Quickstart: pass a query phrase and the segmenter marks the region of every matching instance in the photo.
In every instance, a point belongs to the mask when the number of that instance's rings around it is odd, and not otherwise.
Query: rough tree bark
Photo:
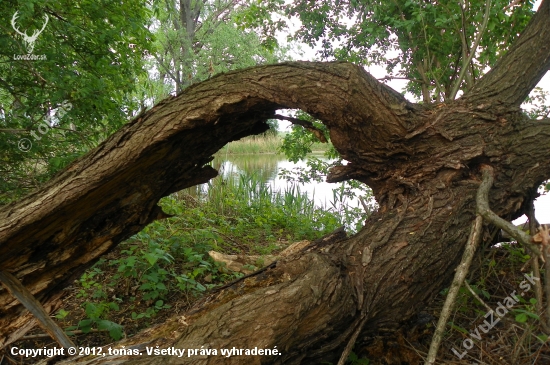
[[[538,185],[550,175],[550,120],[529,120],[518,107],[550,66],[550,0],[545,0],[523,36],[490,73],[469,93],[449,104],[418,105],[407,102],[400,94],[378,82],[361,68],[347,63],[288,63],[252,68],[215,77],[161,103],[133,120],[92,152],[72,164],[40,190],[0,210],[0,269],[13,273],[51,311],[59,305],[64,287],[110,249],[154,220],[165,217],[156,204],[161,197],[212,178],[218,173],[206,164],[214,153],[231,140],[266,130],[265,121],[279,108],[300,108],[326,123],[334,146],[350,164],[333,169],[328,180],[358,179],[372,187],[380,208],[352,238],[340,231],[248,278],[216,292],[183,317],[173,319],[118,344],[128,347],[229,348],[278,348],[282,355],[267,357],[233,357],[223,361],[229,364],[301,364],[335,360],[360,322],[366,321],[359,339],[385,328],[393,328],[411,316],[449,281],[466,242],[469,227],[475,215],[475,194],[480,182],[479,167],[486,163],[495,169],[495,183],[491,192],[491,207],[499,215],[509,220],[524,212]],[[23,334],[34,322],[4,289],[0,289],[0,344],[4,346]],[[106,357],[72,359],[68,362],[105,363],[176,363],[219,364],[220,357],[163,357],[110,356]]]

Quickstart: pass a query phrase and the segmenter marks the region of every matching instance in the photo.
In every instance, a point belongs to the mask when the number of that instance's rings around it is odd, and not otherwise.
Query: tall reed
[[[270,153],[277,153],[282,143],[282,137],[275,135],[269,135],[265,136],[249,136],[228,144],[221,149],[219,153],[226,154],[247,154]]]
[[[223,147],[219,152],[221,154],[251,154],[274,153],[279,153],[283,140],[283,138],[279,135],[271,135],[273,134],[265,136],[249,136],[230,143]],[[311,147],[312,152],[325,152],[331,146],[327,143],[314,143]]]
[[[205,209],[210,209],[229,220],[241,221],[245,220],[254,222],[268,233],[274,230],[284,231],[291,236],[305,238],[314,237],[326,231],[327,233],[343,224],[342,215],[334,214],[334,210],[324,207],[316,207],[314,197],[309,197],[306,191],[301,191],[298,184],[294,184],[281,191],[273,189],[271,185],[263,181],[258,174],[253,173],[214,179],[207,184],[188,192],[199,200]]]

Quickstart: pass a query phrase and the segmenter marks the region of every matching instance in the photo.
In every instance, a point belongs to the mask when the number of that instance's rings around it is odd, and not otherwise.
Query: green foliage
[[[352,351],[351,351],[348,358],[348,363],[351,365],[368,365],[370,364],[370,360],[365,358],[360,358]]]
[[[280,176],[288,181],[300,184],[314,181],[319,182],[325,181],[330,168],[341,165],[344,163],[331,143],[323,155],[333,161],[327,162],[315,157],[308,156],[312,151],[312,146],[319,141],[312,132],[301,126],[294,125],[291,132],[285,135],[281,150],[291,162],[307,159],[307,168],[297,167],[291,170],[281,169]],[[353,231],[357,231],[362,227],[367,215],[373,212],[376,206],[373,198],[371,189],[358,181],[352,180],[341,183],[333,189],[333,198],[329,210],[343,218],[347,228]],[[331,141],[328,130],[322,123],[303,111],[298,111],[294,117],[312,123],[315,127],[323,132],[327,141]],[[361,200],[362,207],[351,207],[347,201],[357,198]]]
[[[281,192],[277,192],[268,187],[256,176],[243,175],[236,179],[217,179],[209,183],[207,189],[198,188],[163,198],[160,203],[164,211],[176,216],[163,221],[156,221],[134,236],[119,245],[116,257],[99,261],[80,278],[79,296],[86,299],[85,305],[87,318],[80,321],[77,327],[87,332],[93,328],[108,328],[115,336],[117,327],[105,317],[117,314],[119,304],[130,311],[132,320],[152,319],[161,311],[171,308],[171,300],[180,296],[196,299],[207,290],[243,275],[229,271],[224,265],[213,261],[207,253],[211,250],[232,253],[265,255],[284,248],[281,242],[289,243],[305,239],[313,239],[330,232],[343,224],[345,217],[324,209],[316,208],[312,200],[296,186]],[[106,302],[107,297],[116,298],[116,302]]]
[[[21,1],[0,2],[0,21],[2,28],[0,39],[0,136],[0,204],[10,201],[39,185],[73,160],[95,146],[122,125],[131,114],[137,110],[137,101],[131,97],[135,87],[135,78],[144,73],[142,57],[150,50],[151,36],[144,26],[148,20],[148,10],[143,2],[132,0],[123,3],[106,0],[92,1],[59,1],[55,2]],[[11,22],[17,10],[16,28],[30,35],[43,26],[48,15],[48,22],[36,39],[33,51],[38,60],[25,60],[17,58],[29,53],[21,37],[11,26]]]
[[[536,320],[540,320],[540,316],[536,314],[536,310],[534,306],[536,303],[536,299],[532,298],[531,299],[530,301],[531,305],[526,306],[526,309],[515,309],[512,311],[516,314],[515,316],[515,320],[520,323],[526,323],[530,317],[531,318]]]
[[[193,28],[182,24],[181,7],[178,2],[153,2],[151,7],[133,0],[114,6],[111,0],[102,0],[97,2],[22,2],[0,3],[5,36],[0,37],[0,56],[4,61],[0,69],[0,179],[0,204],[6,203],[39,186],[72,161],[96,146],[120,127],[130,118],[166,96],[176,88],[178,92],[192,83],[206,79],[216,73],[276,61],[284,57],[284,52],[278,47],[264,47],[255,32],[238,28],[232,19],[240,11],[245,11],[246,4],[236,8],[229,6],[231,2],[189,2],[197,16]],[[21,36],[9,25],[16,10],[18,13],[17,26],[29,34],[43,26],[47,14],[48,22],[36,41],[33,54],[41,56],[40,60],[27,61],[14,58],[27,52]],[[276,121],[270,123],[276,128]]]
[[[546,344],[546,343],[550,337],[549,336],[545,334],[541,334],[536,336],[538,340],[540,340],[542,344]]]
[[[56,319],[62,320],[68,316],[69,312],[61,308],[55,316]]]
[[[164,301],[160,299],[156,301],[152,307],[148,307],[145,312],[144,312],[137,314],[136,312],[132,312],[131,317],[134,320],[138,320],[144,318],[150,318],[154,316],[160,311],[164,309],[168,309],[172,306],[165,304],[164,305]]]
[[[550,117],[550,101],[548,97],[548,92],[539,87],[535,87],[530,94],[522,107],[527,110],[527,114],[530,118],[535,119],[542,119]]]
[[[491,248],[478,271],[468,274],[476,279],[475,283],[470,283],[471,288],[483,302],[478,301],[466,287],[462,286],[456,299],[454,307],[453,321],[449,323],[451,330],[446,337],[456,349],[468,336],[471,340],[484,341],[494,334],[486,330],[501,334],[503,348],[507,347],[514,349],[524,344],[526,357],[531,355],[532,340],[535,338],[543,343],[547,338],[546,334],[541,334],[545,327],[541,319],[543,313],[537,311],[537,299],[530,297],[535,295],[534,287],[527,289],[521,284],[527,281],[522,269],[527,258],[522,247],[517,244],[500,244]],[[436,303],[433,308],[441,308],[442,303]],[[477,350],[468,353],[475,359],[477,354],[471,353]],[[445,289],[441,294],[446,294],[449,289]]]
[[[476,314],[481,315],[485,313],[485,307],[483,307],[482,303],[479,303],[471,293],[465,286],[461,286],[461,288],[459,289],[457,297],[455,301],[455,310],[462,313],[462,314],[467,313],[474,311]],[[482,283],[480,282],[474,284],[470,284],[470,286],[477,295],[481,297],[486,299],[490,299],[490,295],[484,287]],[[449,293],[449,288],[446,288],[439,293],[443,296],[445,296]],[[477,304],[476,306],[472,306],[472,302]]]
[[[219,152],[220,155],[233,154],[253,154],[268,153],[277,154],[284,139],[277,134],[269,133],[269,134],[257,136],[248,136],[236,141],[231,142],[223,147]]]
[[[293,125],[291,132],[286,134],[284,137],[281,150],[290,161],[295,162],[305,159],[306,156],[312,152],[312,146],[317,143],[319,143],[319,141],[312,132],[299,125]],[[328,142],[330,139],[328,129],[325,125],[308,114],[300,110],[295,112],[295,118],[312,123],[314,127],[322,131]],[[339,155],[331,145],[325,154],[326,157],[331,158],[335,158]]]
[[[292,186],[282,191],[273,191],[271,187],[265,184],[255,175],[241,175],[236,179],[219,180],[208,184],[208,207],[214,212],[226,217],[231,217],[230,221],[223,222],[219,216],[216,221],[224,233],[241,235],[249,247],[255,247],[254,243],[263,241],[272,242],[280,239],[295,240],[310,239],[329,232],[343,224],[341,217],[335,216],[324,210],[315,208],[313,200],[308,197],[306,193],[300,191],[297,185]],[[215,242],[225,242],[223,236],[218,236]],[[200,194],[198,199],[203,199]]]
[[[77,298],[82,297],[88,297],[91,291],[91,298],[106,298],[106,294],[102,289],[102,284],[93,278],[104,273],[100,268],[100,264],[105,261],[101,258],[96,265],[92,268],[83,274],[79,280],[81,287],[78,295],[77,293]]]
[[[284,58],[284,50],[272,41],[261,40],[254,31],[236,26],[236,19],[242,17],[241,13],[246,13],[249,6],[256,6],[255,1],[249,4],[245,2],[236,8],[231,0],[194,2],[190,0],[178,1],[171,1],[154,1],[156,52],[156,63],[152,64],[152,70],[158,70],[157,83],[170,90],[174,87],[177,94],[189,85],[207,79],[215,74],[266,63],[272,63]]]
[[[395,1],[337,0],[312,2],[305,0],[295,0],[289,3],[276,0],[264,2],[256,9],[248,11],[254,14],[245,18],[244,23],[259,30],[267,37],[284,28],[279,16],[267,16],[267,10],[286,15],[287,19],[298,18],[302,24],[292,37],[318,49],[320,59],[348,61],[365,65],[375,64],[386,67],[390,77],[398,77],[408,80],[407,90],[427,102],[436,102],[454,98],[453,89],[467,90],[473,86],[478,78],[506,51],[527,24],[533,13],[533,1],[516,2],[511,8],[508,0],[492,0],[489,4],[484,0],[476,0],[467,2],[402,0]],[[480,34],[479,44],[476,50],[472,49]],[[468,63],[469,54],[476,56]],[[458,77],[463,69],[464,77]]]
[[[336,185],[332,190],[333,196],[330,202],[330,206],[326,206],[325,210],[338,216],[347,229],[354,232],[359,231],[367,217],[371,213],[375,210],[376,204],[372,196],[372,191],[366,185],[354,180],[350,180]],[[342,160],[336,160],[332,162],[326,162],[314,157],[308,157],[306,168],[298,167],[291,170],[282,169],[280,173],[280,177],[297,184],[305,183],[313,181],[320,182],[325,180],[330,168],[341,164]],[[359,199],[361,202],[361,206],[354,207],[349,204],[350,200]]]
[[[266,125],[267,123],[269,127],[269,130],[263,133],[264,136],[278,136],[279,123],[277,119],[270,119],[266,121]]]
[[[275,35],[276,31],[283,29],[286,23],[278,16],[282,14],[280,9],[285,6],[285,1],[281,0],[277,0],[265,1],[257,0],[255,1],[250,1],[248,5],[235,14],[234,19],[236,25],[242,30],[251,29],[255,29],[257,34],[261,34],[260,40],[263,47],[272,51],[276,50],[279,45]]]
[[[508,251],[510,255],[510,259],[511,261],[522,265],[526,263],[531,257],[530,255],[526,253],[524,248],[520,246],[515,242],[511,242],[513,243],[504,243],[502,244],[502,248]]]
[[[312,132],[301,126],[294,125],[291,132],[285,135],[281,150],[291,162],[307,159],[307,168],[297,167],[290,171],[282,168],[280,176],[288,181],[299,184],[315,181],[320,182],[325,181],[330,168],[344,164],[332,143],[323,155],[330,159],[335,159],[331,162],[327,162],[315,157],[308,156],[312,151],[312,146],[319,142]],[[362,227],[367,215],[374,211],[376,204],[373,199],[371,189],[358,181],[352,180],[341,183],[333,189],[333,198],[329,210],[342,218],[347,228],[353,231],[357,231]],[[322,123],[303,111],[298,111],[294,117],[312,123],[315,127],[323,132],[327,141],[331,141],[328,130]],[[363,207],[351,207],[347,201],[359,198]]]
[[[85,304],[85,311],[87,318],[80,321],[77,326],[71,326],[65,330],[69,332],[78,328],[82,330],[83,333],[89,333],[95,326],[99,330],[104,330],[108,331],[110,336],[115,340],[121,339],[123,335],[123,326],[106,319],[102,319],[110,310],[119,310],[119,306],[113,302],[102,302],[98,304],[87,302]]]

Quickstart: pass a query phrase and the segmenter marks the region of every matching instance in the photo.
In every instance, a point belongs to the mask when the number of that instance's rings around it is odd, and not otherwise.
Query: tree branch
[[[327,143],[328,142],[322,130],[314,126],[311,122],[304,120],[296,118],[279,115],[275,115],[271,118],[282,120],[285,120],[290,122],[295,125],[299,125],[305,128],[314,134],[317,139],[321,142],[323,143]]]
[[[27,129],[17,129],[3,128],[5,129],[0,128],[0,132],[11,133],[15,134],[22,133],[27,133],[30,131]]]
[[[456,272],[441,312],[425,363],[425,365],[429,365],[434,364],[443,335],[447,321],[454,306],[456,298],[467,274],[473,258],[479,244],[482,228],[483,218],[478,214],[473,222],[468,240],[460,263],[456,269]],[[478,207],[484,202],[488,201],[488,193],[493,183],[493,171],[491,167],[486,166],[482,169],[483,179],[477,194],[477,203]]]
[[[27,310],[29,310],[38,321],[43,329],[64,348],[74,347],[74,344],[65,333],[49,316],[40,303],[27,289],[21,282],[8,272],[0,271],[0,281],[17,300],[24,305]]]
[[[455,81],[451,92],[448,99],[452,100],[455,99],[456,95],[465,76],[468,69],[468,67],[474,56],[478,46],[485,31],[489,19],[491,6],[491,0],[486,0],[486,6],[482,24],[479,30],[476,38],[467,58],[464,58],[460,72],[458,77]],[[464,41],[465,43],[465,35],[463,35]]]
[[[550,68],[550,11],[550,0],[544,0],[524,31],[508,52],[500,59],[494,68],[478,81],[476,85],[465,95],[465,99],[471,100],[476,103],[482,102],[482,100],[493,99],[519,106]]]
[[[376,80],[360,67],[347,63],[325,63],[293,62],[259,67],[226,73],[190,87],[180,95],[166,99],[128,123],[98,147],[74,162],[38,190],[17,202],[0,208],[0,268],[11,273],[26,285],[30,292],[46,306],[58,292],[106,252],[162,215],[156,204],[160,198],[178,190],[207,180],[215,175],[217,171],[203,166],[213,154],[236,137],[252,134],[281,107],[302,109],[327,124],[342,151],[353,150],[353,144],[360,142],[356,134],[372,134],[375,138],[368,139],[365,150],[385,151],[396,135],[403,134],[415,120],[416,109],[399,94]],[[22,306],[12,304],[13,298],[0,289],[0,307],[4,313],[0,321],[0,347],[17,338],[10,335],[23,325],[13,319],[21,317]],[[48,255],[37,254],[47,247]]]
[[[478,200],[477,209],[479,214],[488,222],[503,230],[523,245],[527,247],[534,253],[538,256],[540,256],[541,252],[536,245],[531,242],[531,237],[527,234],[521,229],[515,226],[509,222],[501,218],[492,211],[489,206],[488,199],[480,199],[478,193]]]

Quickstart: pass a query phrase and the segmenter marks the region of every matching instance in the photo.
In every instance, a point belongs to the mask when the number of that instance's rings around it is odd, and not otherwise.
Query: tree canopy
[[[126,119],[139,109],[139,101],[131,94],[138,88],[134,80],[145,73],[143,57],[151,48],[151,35],[147,28],[150,13],[141,1],[128,1],[121,5],[117,2],[106,0],[97,2],[79,1],[37,2],[33,1],[5,2],[0,3],[2,30],[0,40],[0,56],[3,61],[0,67],[0,163],[0,202],[8,201],[12,198],[39,186],[61,168],[99,143],[125,123]],[[47,24],[36,39],[33,52],[27,52],[22,38],[11,25],[17,11],[16,27],[29,35],[42,26],[46,18]],[[40,58],[27,60],[20,57],[31,53]]]
[[[279,1],[266,1],[257,7],[249,9],[248,24],[257,26],[269,34],[284,27],[284,21],[271,21],[267,10],[276,11],[288,17],[294,17],[299,20],[301,25],[291,37],[318,49],[319,59],[329,60],[334,59],[367,65],[374,64],[385,66],[388,72],[388,79],[401,78],[409,81],[407,90],[426,103],[446,101],[455,98],[459,90],[466,91],[505,53],[527,24],[533,13],[533,1],[477,0],[471,1],[414,1],[408,0],[386,1],[329,1],[317,2],[296,0],[287,4]],[[260,18],[273,26],[261,27],[256,18]]]

